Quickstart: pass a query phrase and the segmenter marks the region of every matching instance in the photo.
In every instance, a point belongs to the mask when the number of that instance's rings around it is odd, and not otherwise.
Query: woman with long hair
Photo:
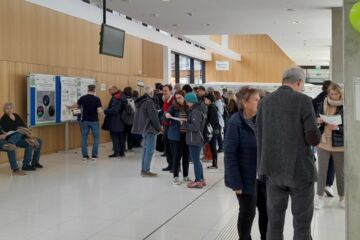
[[[187,113],[188,107],[185,102],[185,92],[182,90],[177,90],[175,94],[175,100],[173,104],[165,115],[166,118],[170,120],[171,123],[167,133],[167,135],[170,141],[170,147],[172,152],[173,160],[173,170],[174,184],[179,185],[182,183],[179,178],[180,164],[182,158],[182,163],[183,183],[190,181],[188,176],[189,168],[189,151],[188,147],[186,143],[186,130],[184,125],[180,123],[179,119],[187,120]]]
[[[342,123],[338,125],[327,123],[319,116],[318,121],[322,134],[321,143],[317,146],[318,158],[318,180],[317,193],[318,197],[315,202],[315,208],[319,210],[324,207],[324,190],[326,186],[326,180],[330,156],[334,160],[337,188],[339,196],[339,203],[340,207],[345,208],[345,202],[344,198],[345,194],[344,169],[344,127]],[[340,115],[343,123],[343,94],[341,87],[337,84],[333,83],[329,86],[328,95],[325,99],[319,110],[319,114],[330,116]]]

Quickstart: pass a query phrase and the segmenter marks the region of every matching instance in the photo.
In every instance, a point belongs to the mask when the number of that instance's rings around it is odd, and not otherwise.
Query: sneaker
[[[94,164],[97,160],[99,158],[96,156],[94,157],[92,157],[91,160]]]
[[[43,164],[42,166],[40,163],[36,163],[38,164],[33,165],[33,167],[38,168],[43,168]]]
[[[177,185],[181,185],[182,184],[181,180],[177,177],[175,177],[173,181],[174,184]]]
[[[188,188],[201,188],[199,189],[203,188],[203,186],[201,182],[191,181],[193,182],[189,182],[187,185]]]
[[[12,151],[16,150],[16,145],[8,143],[7,143],[2,146],[2,150],[7,151]]]
[[[335,195],[331,186],[326,186],[325,189],[324,189],[327,196],[328,197],[335,197]]]
[[[340,201],[339,202],[340,209],[341,208],[345,209],[345,200],[344,199]]]
[[[218,169],[218,167],[216,166],[208,166],[207,169]]]
[[[207,186],[207,182],[206,184],[205,180],[201,180],[200,183],[201,183],[203,187]]]
[[[319,210],[323,208],[324,206],[324,199],[320,197],[317,196],[314,204],[314,208],[317,210]]]
[[[24,171],[34,171],[37,169],[35,167],[28,165],[30,166],[23,166],[22,169]]]
[[[185,182],[191,182],[192,180],[188,177],[184,177],[183,180]]]
[[[86,162],[90,159],[89,156],[83,156],[82,161],[85,162]]]
[[[27,174],[25,172],[19,169],[14,169],[12,173],[12,175],[20,176],[24,176]]]
[[[158,174],[150,172],[151,171],[147,172],[143,172],[142,170],[141,175],[143,177],[157,177],[158,175]]]
[[[171,171],[173,169],[169,166],[167,167],[162,169],[162,171]]]

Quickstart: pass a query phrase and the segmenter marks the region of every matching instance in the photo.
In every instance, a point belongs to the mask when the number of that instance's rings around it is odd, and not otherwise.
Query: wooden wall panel
[[[5,102],[11,101],[15,103],[16,110],[25,121],[27,117],[27,88],[26,77],[29,72],[36,73],[96,78],[97,82],[97,95],[101,98],[103,106],[107,106],[110,97],[107,91],[100,91],[100,86],[103,82],[106,86],[115,85],[122,89],[126,86],[132,86],[135,90],[137,86],[137,80],[144,80],[148,85],[163,81],[163,63],[162,46],[148,42],[130,35],[126,35],[124,58],[120,59],[99,54],[99,38],[100,26],[26,2],[22,0],[0,0],[0,109]],[[43,153],[49,153],[64,150],[64,125],[56,125],[34,128],[34,133],[44,140]],[[81,147],[81,137],[78,123],[70,123],[70,148]],[[108,132],[101,131],[101,143],[110,141]],[[7,157],[0,153],[0,162],[7,162]],[[24,151],[18,151],[20,158]]]
[[[213,81],[220,81],[227,82],[231,81],[242,82],[281,82],[281,75],[283,70],[288,67],[294,65],[294,63],[276,44],[268,35],[238,35],[234,36],[229,36],[229,48],[234,51],[240,53],[243,59],[239,62],[228,59],[225,57],[215,54],[213,56],[213,61],[206,63],[206,80],[210,82]],[[215,62],[218,61],[230,61],[230,71],[216,71]]]
[[[222,36],[220,35],[211,35],[209,36],[210,40],[211,40],[221,45],[222,41]]]
[[[158,78],[163,79],[163,47],[161,46],[145,40],[143,40],[142,49],[143,52],[142,57],[143,72],[143,76],[149,78]]]

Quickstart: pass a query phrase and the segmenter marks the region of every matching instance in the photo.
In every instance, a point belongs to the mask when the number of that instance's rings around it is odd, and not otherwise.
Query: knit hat
[[[196,94],[195,94],[192,92],[188,93],[185,95],[185,101],[189,103],[197,103],[198,101]]]

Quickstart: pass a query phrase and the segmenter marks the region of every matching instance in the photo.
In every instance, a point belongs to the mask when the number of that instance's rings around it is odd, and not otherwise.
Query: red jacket
[[[174,100],[174,96],[172,94],[170,98],[166,100],[166,99],[164,100],[163,111],[164,117],[165,115],[168,111],[171,106],[172,106]],[[164,120],[162,123],[163,126],[170,126],[170,121]]]

